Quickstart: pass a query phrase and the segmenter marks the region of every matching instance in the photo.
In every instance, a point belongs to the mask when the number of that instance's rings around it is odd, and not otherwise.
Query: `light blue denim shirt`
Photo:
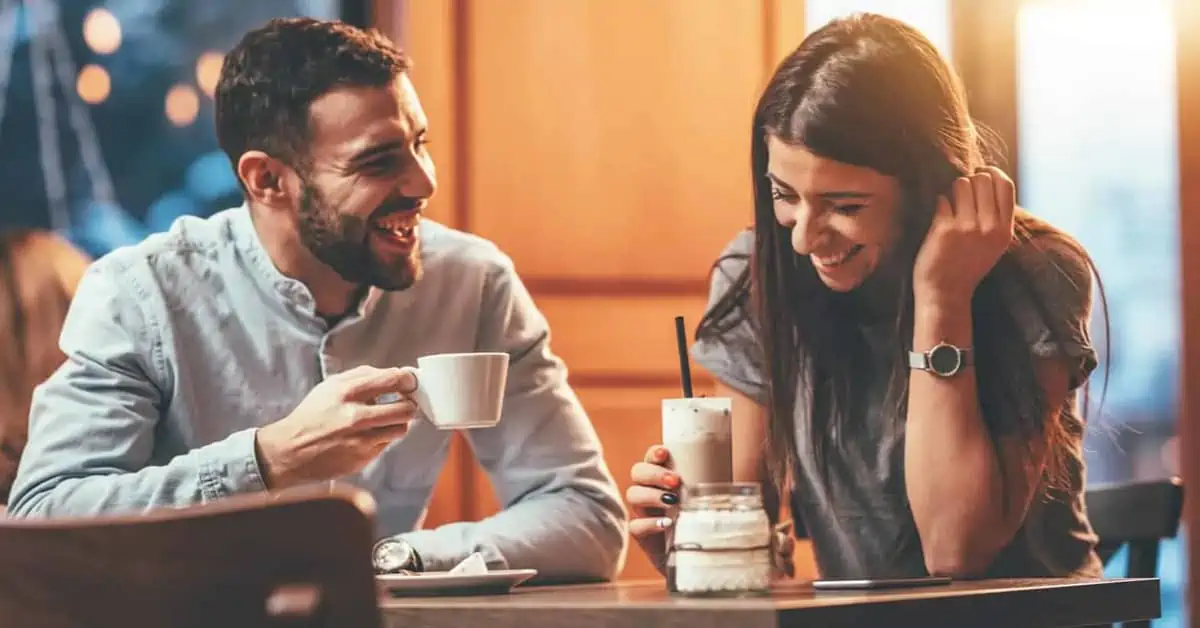
[[[443,352],[504,351],[511,357],[502,421],[497,427],[465,432],[475,455],[489,475],[504,510],[490,518],[419,530],[433,486],[446,459],[450,434],[421,421],[358,474],[342,479],[369,490],[377,500],[379,535],[404,534],[432,569],[445,569],[478,550],[493,568],[536,568],[546,577],[612,578],[620,570],[626,550],[626,514],[594,429],[568,384],[565,364],[550,351],[548,325],[515,272],[510,259],[491,243],[425,219],[421,225],[424,278],[405,292],[370,291],[356,312],[330,329],[316,313],[311,294],[303,284],[279,273],[262,246],[245,205],[205,219],[181,218],[169,231],[105,256],[90,267],[71,306],[60,340],[67,362],[34,393],[29,438],[10,499],[9,516],[83,516],[184,506],[265,489],[255,456],[255,429],[286,416],[323,377],[364,364],[380,367],[413,365],[418,356]]]

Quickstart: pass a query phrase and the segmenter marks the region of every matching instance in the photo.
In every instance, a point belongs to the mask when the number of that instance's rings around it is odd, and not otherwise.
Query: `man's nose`
[[[426,199],[432,197],[436,190],[436,177],[434,165],[430,157],[417,155],[413,158],[401,174],[398,183],[398,192],[400,196],[411,198],[419,198]]]

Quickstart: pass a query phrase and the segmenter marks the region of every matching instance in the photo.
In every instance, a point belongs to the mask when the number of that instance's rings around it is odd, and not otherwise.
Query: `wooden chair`
[[[381,623],[370,556],[374,530],[374,500],[359,489],[325,487],[280,493],[241,496],[206,505],[137,516],[62,520],[0,520],[0,624],[7,626],[104,628],[330,626],[377,628]]]
[[[1117,551],[1124,545],[1129,549],[1125,576],[1132,578],[1157,578],[1159,549],[1162,540],[1175,537],[1179,526],[1184,496],[1182,480],[1176,476],[1163,480],[1135,482],[1096,486],[1085,491],[1085,501],[1089,519],[1100,540],[1098,551],[1104,564],[1108,564]],[[1124,628],[1149,628],[1150,621],[1126,622]]]

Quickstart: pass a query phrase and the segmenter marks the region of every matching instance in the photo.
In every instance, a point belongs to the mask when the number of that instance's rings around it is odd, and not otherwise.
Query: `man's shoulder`
[[[453,228],[439,222],[426,218],[421,221],[422,261],[427,268],[435,272],[450,270],[457,275],[464,273],[490,275],[497,273],[514,271],[513,261],[497,244],[483,237]]]
[[[184,216],[176,220],[167,231],[151,234],[138,243],[117,248],[96,260],[92,266],[97,272],[124,274],[149,272],[153,273],[170,272],[174,269],[196,266],[198,261],[215,260],[223,250],[234,246],[233,223],[239,210],[235,208],[219,212],[209,217]]]
[[[226,259],[237,245],[234,223],[238,218],[236,209],[222,211],[207,218],[188,216],[177,219],[167,231],[152,234],[138,243],[117,248],[93,262],[84,277],[81,288],[107,284],[106,292],[110,299],[139,301],[142,308],[171,303],[174,295],[199,293],[201,287],[221,284],[219,275]]]

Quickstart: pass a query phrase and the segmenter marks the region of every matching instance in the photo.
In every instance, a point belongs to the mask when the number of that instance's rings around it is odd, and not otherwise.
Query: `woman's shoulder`
[[[754,250],[755,235],[752,228],[743,228],[736,233],[721,250],[715,261],[715,266],[734,268],[743,268],[748,266]]]
[[[1015,242],[1012,252],[1015,261],[1037,288],[1043,298],[1090,302],[1093,279],[1094,265],[1087,251],[1079,241],[1063,230],[1023,210],[1019,210],[1015,228]]]
[[[718,299],[731,289],[748,270],[752,259],[754,244],[754,233],[752,229],[747,228],[739,230],[717,255],[712,264],[710,271],[710,299],[714,300]]]

